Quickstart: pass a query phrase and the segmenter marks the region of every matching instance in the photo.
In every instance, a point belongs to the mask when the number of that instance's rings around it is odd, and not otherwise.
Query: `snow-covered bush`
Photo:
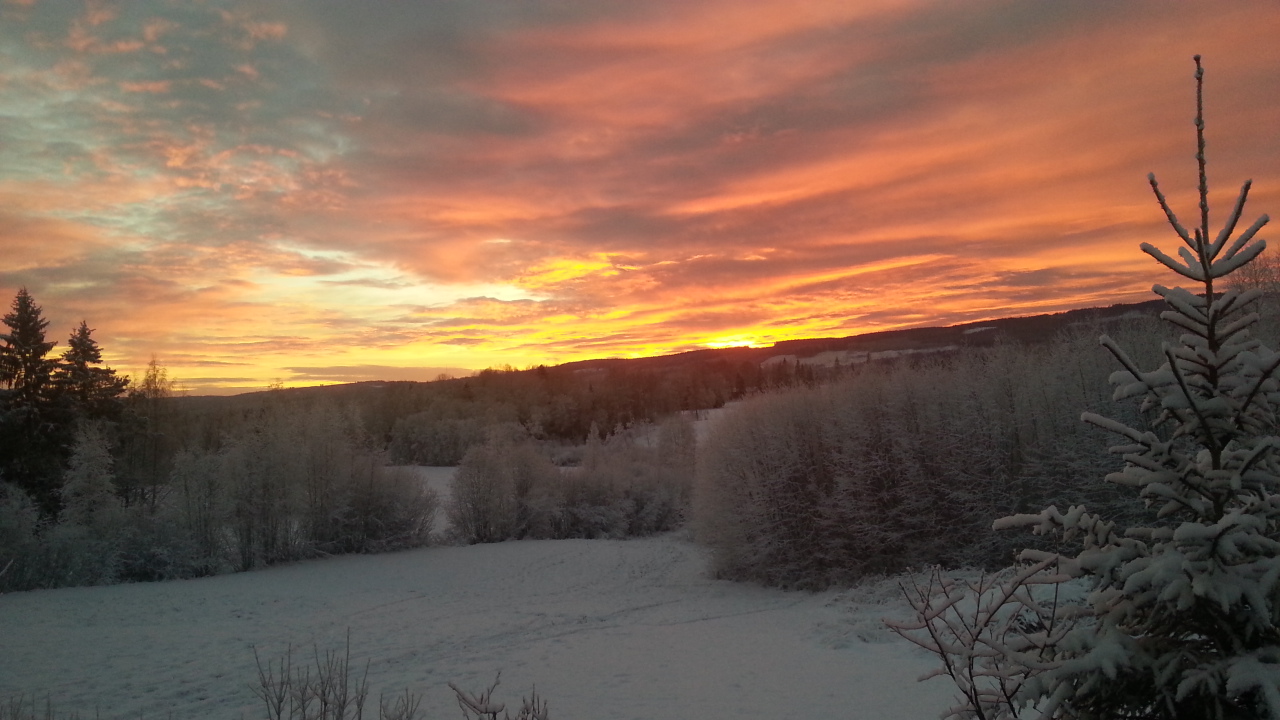
[[[441,401],[432,404],[428,409],[396,419],[392,429],[388,450],[394,463],[440,466],[458,465],[468,449],[484,442],[486,438],[486,427],[496,421],[498,412],[487,418],[468,415],[466,405]]]
[[[320,650],[317,645],[312,652],[312,663],[295,664],[292,646],[276,661],[264,661],[254,648],[254,656],[257,668],[257,685],[251,687],[257,697],[263,702],[266,720],[356,720],[363,718],[370,693],[368,682],[368,660],[362,671],[351,663],[349,635],[344,650]],[[416,717],[422,697],[405,688],[404,692],[388,696],[380,694],[377,706],[377,720],[412,720]]]
[[[40,516],[28,495],[16,486],[0,483],[0,567],[10,566],[0,577],[0,591],[87,584],[160,580],[203,575],[326,554],[381,551],[427,544],[438,501],[434,495],[413,475],[386,467],[382,454],[372,451],[356,419],[327,405],[290,404],[281,398],[272,398],[222,435],[218,449],[181,451],[172,458],[168,480],[154,484],[144,501],[122,504],[121,498],[138,497],[116,474],[105,428],[88,422],[78,430],[61,491],[64,508],[59,517]]]
[[[594,430],[589,436],[579,467],[564,469],[539,495],[538,536],[554,538],[582,538],[643,536],[674,529],[683,522],[692,484],[695,443],[691,421],[676,414],[656,426],[643,425],[611,435],[606,442]]]
[[[220,452],[178,466],[183,473],[175,482],[184,493],[173,501],[182,503],[184,517],[189,519],[193,536],[201,538],[201,552],[212,553],[225,537],[208,526],[208,515],[223,512],[238,566],[243,568],[320,554],[375,551],[426,544],[436,506],[436,496],[412,478],[385,468],[381,456],[365,448],[354,420],[325,405],[306,409],[281,406],[266,412],[260,420],[229,439]]]
[[[1199,223],[1190,231],[1180,223],[1152,175],[1149,181],[1161,207],[1183,244],[1176,258],[1144,242],[1142,250],[1195,285],[1193,289],[1154,287],[1170,308],[1161,316],[1183,332],[1178,343],[1163,345],[1164,364],[1146,372],[1109,336],[1101,341],[1123,368],[1112,375],[1115,400],[1139,399],[1146,423],[1125,423],[1086,411],[1083,420],[1124,438],[1112,451],[1124,457],[1124,468],[1105,479],[1139,494],[1149,510],[1142,523],[1118,523],[1106,510],[1093,514],[1080,505],[998,520],[997,527],[1026,526],[1080,545],[1076,552],[1023,551],[1024,570],[1003,585],[938,595],[918,594],[916,621],[896,624],[900,633],[938,654],[965,693],[952,717],[1006,718],[1019,716],[1063,718],[1280,718],[1280,434],[1276,423],[1280,404],[1280,355],[1249,336],[1258,316],[1247,308],[1259,292],[1222,290],[1229,275],[1254,260],[1266,245],[1256,234],[1269,219],[1264,215],[1234,238],[1251,184],[1246,182],[1221,232],[1210,236],[1202,100],[1202,69],[1196,56]],[[1086,590],[1078,600],[1045,601],[1043,587],[1062,588],[1081,583]],[[994,609],[984,625],[979,611],[952,612],[962,602]],[[1042,588],[1040,601],[1030,597],[1034,588]],[[965,680],[980,676],[986,685]]]
[[[26,492],[12,484],[0,482],[0,592],[36,586],[31,576],[39,572],[36,557],[38,547],[36,533],[39,526],[39,512],[34,502]]]
[[[254,646],[253,651],[257,680],[248,687],[261,703],[264,720],[358,720],[367,716],[381,720],[412,720],[423,717],[418,713],[424,696],[408,688],[391,694],[380,692],[373,707],[368,707],[374,695],[368,681],[369,659],[362,666],[352,661],[349,632],[344,648],[323,650],[317,645],[299,661],[291,645],[276,659],[264,659]],[[0,699],[0,720],[78,720],[79,714],[63,715],[50,696],[12,695]],[[513,720],[507,705],[492,698],[500,679],[500,672],[493,684],[482,692],[470,693],[451,682],[447,685],[454,693],[464,718],[468,720],[501,720]],[[523,699],[514,720],[550,720],[548,703],[535,692]],[[100,717],[101,707],[93,715]]]
[[[0,592],[111,582],[115,580],[114,549],[111,537],[94,529],[74,523],[57,524],[42,517],[34,501],[21,488],[0,482]]]
[[[557,468],[517,424],[494,426],[486,443],[469,449],[455,475],[448,510],[453,531],[463,542],[496,542],[509,539],[532,538],[552,539],[642,536],[673,529],[682,523],[691,485],[694,439],[690,421],[674,416],[656,427],[646,425],[616,433],[605,441],[592,431],[578,467]]]
[[[451,483],[450,499],[446,508],[452,531],[464,543],[487,543],[527,537],[533,525],[533,496],[535,489],[550,483],[559,471],[544,454],[540,452],[516,424],[492,426],[486,442],[467,451]]]

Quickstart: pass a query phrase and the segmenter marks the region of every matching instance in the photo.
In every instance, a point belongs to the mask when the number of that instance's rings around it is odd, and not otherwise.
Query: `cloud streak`
[[[199,393],[281,381],[303,384],[464,368],[543,363],[976,320],[1144,298],[1161,273],[1135,246],[1169,239],[1143,179],[1154,170],[1180,207],[1193,206],[1190,54],[1207,58],[1210,180],[1219,204],[1246,176],[1255,179],[1254,206],[1274,213],[1280,196],[1280,50],[1270,35],[1280,11],[1265,3],[1202,7],[1193,4],[894,0],[869,2],[437,3],[359,5],[335,0],[180,4],[142,1],[0,5],[0,293],[28,286],[58,329],[87,318],[113,364],[130,372],[155,354]]]

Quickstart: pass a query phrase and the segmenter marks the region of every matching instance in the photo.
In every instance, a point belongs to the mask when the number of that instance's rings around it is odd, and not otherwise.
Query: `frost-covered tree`
[[[453,532],[468,543],[486,543],[526,537],[531,531],[533,516],[532,500],[535,489],[546,485],[557,473],[556,468],[529,440],[518,426],[505,425],[489,428],[489,438],[484,445],[473,447],[464,457],[451,484],[450,500],[446,510]]]
[[[1174,256],[1144,242],[1142,250],[1193,284],[1194,289],[1154,287],[1170,308],[1161,316],[1182,331],[1180,342],[1163,346],[1164,365],[1145,372],[1108,336],[1100,340],[1124,368],[1112,375],[1115,400],[1138,398],[1148,423],[1139,428],[1088,412],[1082,420],[1120,435],[1124,468],[1105,479],[1139,492],[1151,514],[1146,525],[1121,528],[1104,513],[1090,513],[1081,506],[1004,518],[996,527],[1032,526],[1039,533],[1059,533],[1082,546],[1076,554],[1023,551],[1028,568],[997,588],[945,588],[941,595],[916,595],[917,622],[898,624],[898,631],[939,654],[967,696],[953,717],[1005,718],[1026,715],[1059,718],[1280,718],[1280,433],[1280,356],[1248,335],[1259,316],[1248,309],[1258,291],[1223,290],[1228,276],[1255,259],[1266,245],[1256,234],[1269,219],[1265,215],[1235,236],[1251,184],[1246,182],[1220,232],[1210,236],[1200,58],[1196,55],[1199,222],[1190,230],[1178,219],[1153,176],[1148,177],[1157,200],[1183,245]],[[1064,600],[1075,589],[1082,590],[1077,601]]]
[[[68,469],[64,475],[64,485],[62,491],[64,507],[61,520],[79,525],[91,526],[117,508],[119,504],[114,492],[112,466],[112,459],[107,441],[99,427],[90,423],[85,423],[77,430]]]

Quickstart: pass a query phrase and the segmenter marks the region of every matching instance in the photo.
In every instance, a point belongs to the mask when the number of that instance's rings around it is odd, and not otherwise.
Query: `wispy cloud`
[[[1160,272],[1135,246],[1168,238],[1143,180],[1155,170],[1180,206],[1193,207],[1190,55],[1206,57],[1211,176],[1216,198],[1253,176],[1255,206],[1275,213],[1280,195],[1280,46],[1272,37],[1280,12],[1270,4],[941,2],[937,0],[594,3],[395,3],[229,0],[192,4],[138,2],[0,3],[0,293],[28,286],[58,329],[87,318],[115,366],[135,371],[155,353],[197,392],[287,380],[314,382],[430,375],[433,369],[527,364],[964,321],[1143,298]]]

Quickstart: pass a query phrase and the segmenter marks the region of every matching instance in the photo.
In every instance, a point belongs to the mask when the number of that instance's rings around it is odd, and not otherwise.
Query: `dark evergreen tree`
[[[47,356],[56,343],[44,340],[48,322],[26,288],[21,288],[14,299],[11,312],[2,317],[8,332],[0,349],[0,384],[8,390],[3,399],[3,411],[0,415],[0,473],[6,481],[13,482],[31,494],[46,514],[55,515],[59,508],[59,491],[63,460],[66,453],[64,433],[67,429],[58,419],[53,403],[52,375],[57,361]]]
[[[3,317],[3,322],[9,329],[4,347],[0,347],[0,381],[12,392],[7,401],[10,409],[23,408],[35,408],[48,403],[51,376],[56,366],[56,360],[46,357],[56,343],[45,341],[45,331],[49,322],[43,318],[42,311],[25,288],[20,289],[12,304],[12,311]]]
[[[62,355],[53,378],[54,384],[62,400],[79,416],[95,419],[115,419],[123,407],[121,399],[129,384],[129,378],[117,375],[114,369],[103,367],[101,349],[91,335],[93,331],[83,320],[70,336],[67,349]]]

